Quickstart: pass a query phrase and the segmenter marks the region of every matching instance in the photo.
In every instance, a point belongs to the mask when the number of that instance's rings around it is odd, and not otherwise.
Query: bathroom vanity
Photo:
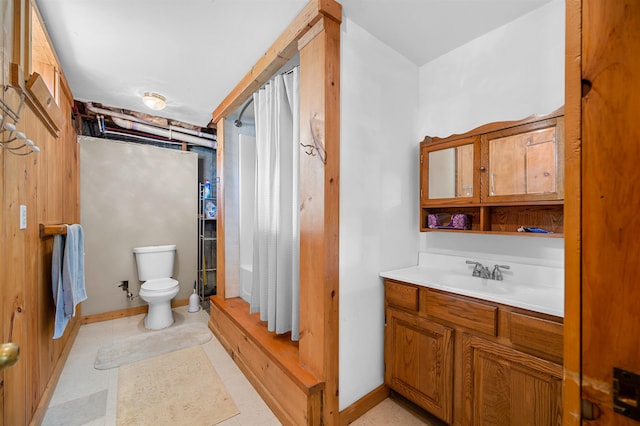
[[[564,269],[562,265],[533,264],[531,259],[513,258],[496,265],[494,259],[482,258],[482,254],[435,253],[421,253],[417,266],[383,272],[385,292],[385,382],[389,387],[448,423],[457,425],[516,424],[553,425],[562,424]],[[426,136],[420,145],[420,231],[539,236],[562,238],[564,231],[564,116],[561,108],[550,114],[532,116],[522,120],[489,123],[465,133],[444,138]]]
[[[511,276],[499,281],[456,274],[424,265],[384,272],[385,304],[385,383],[392,389],[448,423],[459,425],[483,424],[489,420],[493,424],[519,424],[526,418],[527,424],[544,425],[562,424],[562,346],[563,330],[562,307],[564,301],[562,285],[544,278],[545,273],[537,274],[540,284],[514,282]],[[562,274],[557,270],[550,275]]]
[[[524,418],[536,425],[562,424],[563,293],[562,268],[513,264],[502,281],[470,276],[474,267],[466,265],[463,257],[421,253],[418,266],[383,272],[385,291],[385,383],[392,389],[448,423],[459,425],[490,424],[518,424]]]

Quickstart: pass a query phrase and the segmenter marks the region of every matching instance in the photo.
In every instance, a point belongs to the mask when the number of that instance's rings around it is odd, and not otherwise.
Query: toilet
[[[160,245],[158,246],[134,247],[133,251],[135,255],[139,280],[144,282],[141,287],[139,295],[149,306],[147,315],[144,320],[145,328],[153,330],[163,329],[170,326],[174,320],[170,303],[179,291],[179,281],[172,279],[176,245]]]

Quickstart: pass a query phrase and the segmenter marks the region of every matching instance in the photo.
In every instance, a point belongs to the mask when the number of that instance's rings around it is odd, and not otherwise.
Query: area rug
[[[214,425],[240,413],[200,345],[187,348],[119,367],[118,382],[116,425],[151,425],[155,426],[166,425]]]
[[[94,365],[95,369],[104,370],[116,367],[196,345],[204,344],[212,338],[212,333],[204,323],[190,323],[168,328],[160,331],[146,332],[129,337],[103,346],[99,349]]]

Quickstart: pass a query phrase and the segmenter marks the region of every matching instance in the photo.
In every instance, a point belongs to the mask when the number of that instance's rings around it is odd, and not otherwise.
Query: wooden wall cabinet
[[[562,362],[563,330],[562,319],[507,306],[392,280],[385,279],[385,382],[389,387],[449,424],[458,425],[511,425],[515,424],[562,425]]]
[[[489,123],[464,134],[441,138],[425,137],[420,148],[420,203],[421,231],[435,230],[428,227],[428,214],[449,214],[464,213],[471,217],[471,232],[494,232],[509,233],[516,232],[520,226],[543,228],[554,232],[546,236],[560,236],[563,232],[563,202],[564,194],[563,149],[564,121],[562,109],[548,115],[537,115],[518,121]]]

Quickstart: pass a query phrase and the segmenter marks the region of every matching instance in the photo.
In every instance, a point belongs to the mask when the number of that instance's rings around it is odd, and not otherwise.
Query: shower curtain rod
[[[249,99],[242,108],[237,119],[233,122],[236,127],[240,127],[242,126],[242,122],[241,120],[244,113],[247,108],[253,101],[253,97],[250,97]],[[290,69],[281,73],[280,74],[280,75],[289,74],[293,72],[299,65],[295,65]],[[259,89],[257,90],[264,89],[264,85]],[[264,84],[266,85],[268,82]]]

